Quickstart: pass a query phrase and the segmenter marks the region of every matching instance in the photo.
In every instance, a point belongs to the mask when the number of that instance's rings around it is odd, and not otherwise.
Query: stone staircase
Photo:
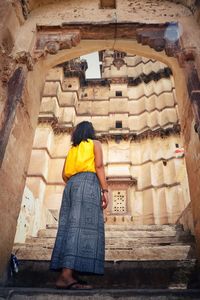
[[[162,260],[186,260],[195,258],[193,237],[188,233],[184,232],[181,226],[177,225],[142,225],[138,226],[134,225],[105,225],[106,249],[106,261],[146,261],[153,260],[151,261]],[[51,255],[57,231],[57,226],[47,226],[47,228],[39,231],[38,233],[38,237],[28,237],[25,244],[15,244],[13,250],[13,251],[20,260],[37,260],[39,261],[50,260]]]
[[[82,276],[97,289],[165,289],[169,290],[180,289],[185,289],[193,287],[196,275],[195,270],[196,261],[195,256],[195,245],[193,237],[187,232],[183,231],[182,225],[143,225],[139,226],[127,224],[125,225],[105,225],[106,248],[105,276]],[[13,250],[20,262],[18,274],[8,282],[8,286],[19,287],[53,288],[55,284],[57,273],[49,271],[49,262],[54,243],[57,230],[57,226],[47,226],[47,228],[38,232],[38,237],[28,237],[25,244],[15,244]]]

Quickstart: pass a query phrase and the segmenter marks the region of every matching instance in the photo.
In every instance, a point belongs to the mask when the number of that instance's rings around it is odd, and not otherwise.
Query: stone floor
[[[15,289],[8,288],[4,289],[0,288],[0,300],[8,299],[17,300],[59,300],[63,299],[78,300],[100,300],[98,299],[109,300],[116,299],[121,300],[125,299],[136,300],[155,300],[183,300],[181,299],[189,300],[200,300],[200,290],[152,290],[120,289],[108,289],[110,290],[99,289],[87,291],[81,290],[77,291],[67,290],[64,291],[52,289],[26,288],[13,288]]]

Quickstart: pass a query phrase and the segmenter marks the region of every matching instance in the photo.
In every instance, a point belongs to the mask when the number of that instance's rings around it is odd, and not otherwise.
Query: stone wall
[[[30,237],[37,237],[38,231],[41,229],[46,228],[47,223],[52,225],[56,224],[56,222],[52,215],[43,203],[43,198],[35,198],[30,190],[27,186],[25,186],[21,206],[21,208],[17,223],[17,229],[16,231],[14,243],[25,243],[26,239]]]

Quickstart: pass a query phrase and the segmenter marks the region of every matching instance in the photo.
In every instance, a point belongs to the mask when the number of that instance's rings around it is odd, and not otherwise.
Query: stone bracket
[[[17,53],[15,59],[18,64],[24,64],[26,65],[28,70],[31,71],[33,70],[33,67],[35,62],[33,58],[30,53],[31,52],[22,51]]]
[[[144,26],[141,28],[136,29],[136,38],[137,42],[142,44],[143,45],[147,45],[155,50],[159,52],[164,50],[165,51],[167,56],[176,56],[177,52],[181,51],[180,50],[179,32],[179,28],[177,23],[165,23],[167,24],[154,25]]]
[[[59,50],[67,49],[71,49],[73,47],[77,46],[80,42],[81,37],[80,36],[80,31],[76,29],[65,29],[61,28],[57,29],[51,28],[52,27],[42,28],[38,27],[37,30],[36,37],[36,41],[34,51],[35,57],[39,57],[48,53],[52,55],[58,53]]]
[[[192,47],[190,48],[184,48],[180,49],[180,51],[176,53],[176,57],[179,63],[180,67],[186,67],[186,64],[189,62],[193,62],[195,59],[195,54],[196,48]]]

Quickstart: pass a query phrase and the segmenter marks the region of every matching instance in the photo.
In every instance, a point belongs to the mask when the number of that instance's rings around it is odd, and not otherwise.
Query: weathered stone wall
[[[25,186],[21,206],[21,208],[17,223],[17,229],[14,242],[17,243],[25,243],[26,239],[27,238],[31,236],[36,237],[38,233],[38,229],[39,230],[43,228],[46,228],[46,224],[55,224],[55,220],[43,203],[43,199],[37,198],[35,198],[30,190],[27,186]]]
[[[177,224],[181,224],[183,227],[185,231],[187,231],[191,232],[191,234],[195,236],[194,223],[193,218],[193,214],[191,205],[191,201],[186,207],[182,213],[181,214],[177,221]]]
[[[20,209],[21,202],[31,150],[34,133],[34,128],[37,123],[37,116],[39,108],[40,92],[40,81],[42,73],[38,76],[37,71],[32,73],[31,80],[27,72],[26,66],[17,65],[12,53],[12,49],[15,42],[17,32],[19,29],[23,18],[8,1],[1,1],[0,18],[0,70],[1,77],[0,90],[1,97],[0,108],[0,164],[1,162],[0,171],[0,223],[1,233],[0,256],[0,274],[2,274],[8,262],[12,248],[16,229],[17,220]],[[37,90],[35,94],[29,93],[29,91],[34,91],[32,80],[34,76],[40,80],[36,80]]]

